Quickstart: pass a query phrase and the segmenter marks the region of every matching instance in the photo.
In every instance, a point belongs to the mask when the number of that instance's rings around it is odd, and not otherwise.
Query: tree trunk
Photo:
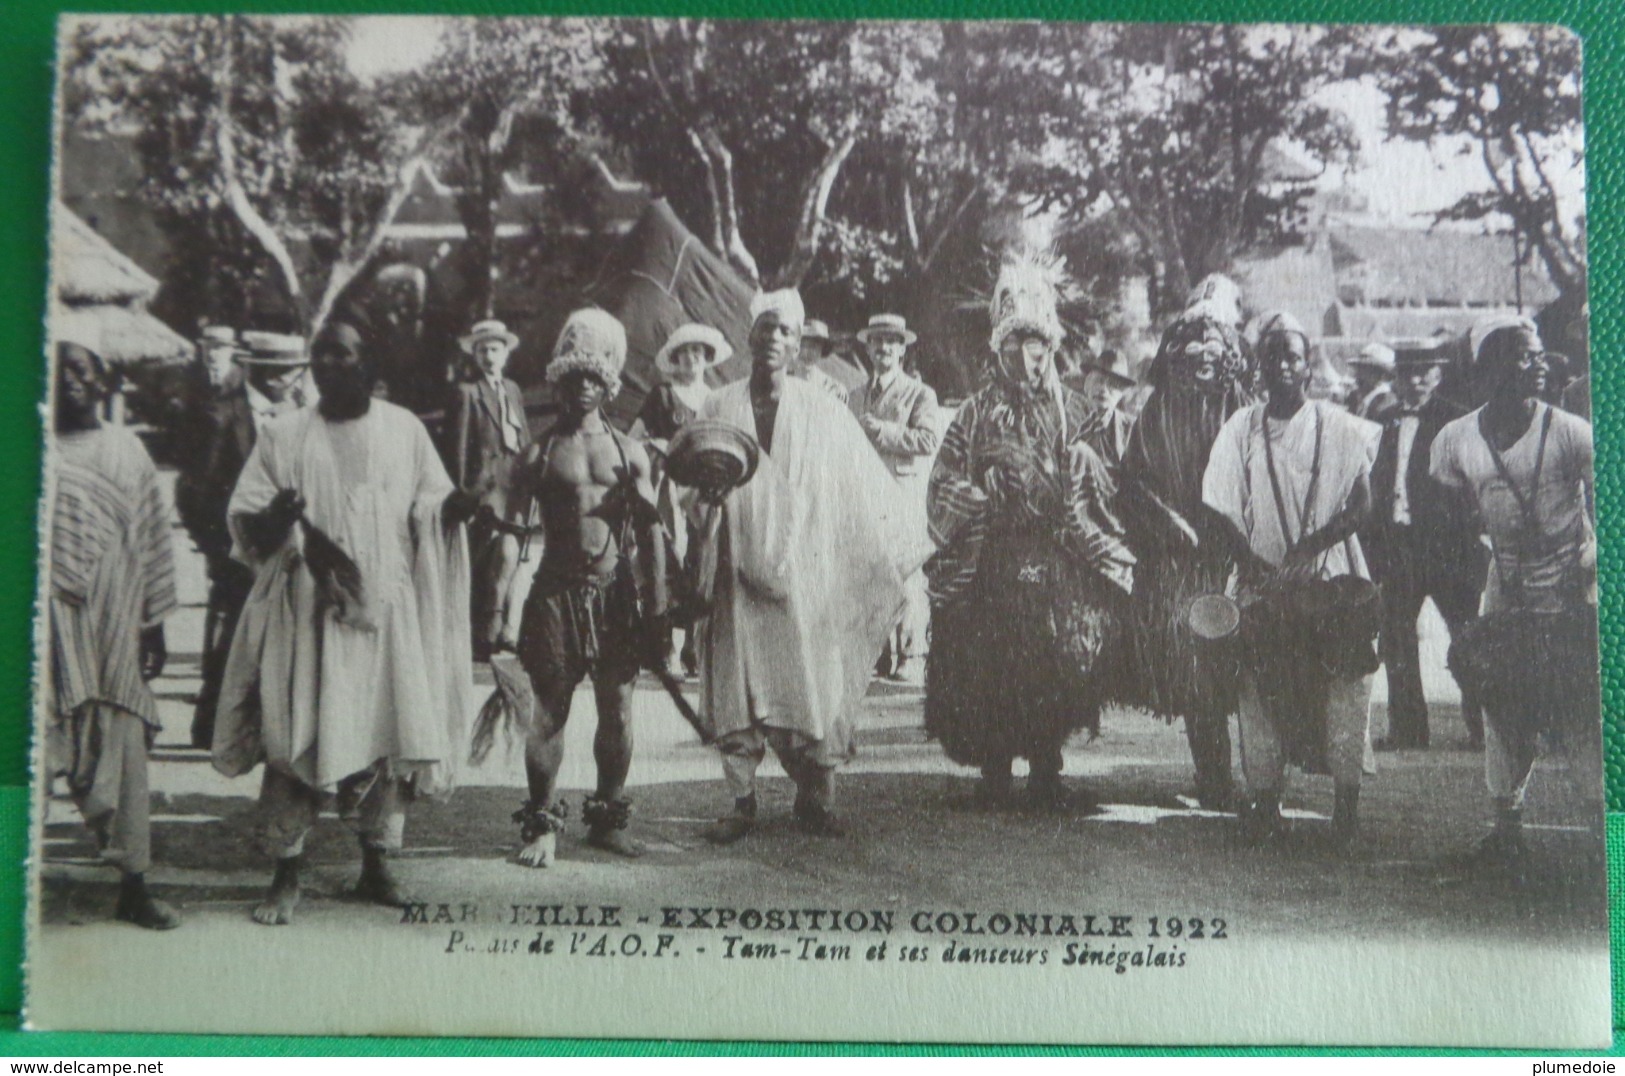
[[[691,130],[691,138],[702,150],[710,175],[715,206],[714,211],[720,245],[718,251],[749,284],[759,286],[762,278],[757,261],[745,243],[740,229],[732,153],[713,128],[706,126]]]
[[[232,100],[235,90],[236,53],[236,20],[234,16],[223,22],[224,39],[217,75],[219,94],[215,117],[215,139],[221,174],[223,200],[231,212],[274,264],[290,304],[303,324],[309,312],[298,269],[290,250],[272,225],[253,204],[240,178],[235,144],[236,126],[232,111]]]
[[[465,113],[461,111],[428,129],[399,169],[393,190],[361,240],[339,258],[331,268],[319,303],[310,323],[309,334],[312,339],[319,333],[349,286],[369,267],[382,245],[388,228],[392,224],[410,193],[419,170],[426,166],[428,155],[462,122]]]
[[[471,321],[494,317],[497,268],[497,231],[502,185],[502,170],[499,162],[490,158],[477,143],[464,148],[468,163],[465,168],[466,186],[457,199],[459,214],[465,229],[464,259],[470,273],[467,300],[467,313]]]
[[[834,182],[856,143],[857,127],[855,118],[847,124],[846,133],[831,146],[815,171],[804,186],[795,237],[789,258],[774,280],[775,287],[798,287],[810,270],[817,253],[824,222],[824,216]]]

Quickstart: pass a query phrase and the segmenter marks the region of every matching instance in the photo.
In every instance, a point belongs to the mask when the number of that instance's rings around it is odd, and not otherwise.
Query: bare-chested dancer
[[[654,635],[644,628],[657,612],[664,590],[658,575],[660,536],[647,454],[640,444],[610,427],[600,407],[617,392],[627,347],[621,323],[599,309],[584,309],[570,315],[547,371],[561,409],[557,425],[524,453],[516,478],[521,494],[540,504],[546,547],[520,623],[519,655],[536,697],[536,716],[524,751],[530,798],[515,816],[522,829],[518,863],[542,868],[551,864],[566,808],[554,798],[572,697],[584,676],[592,676],[598,716],[594,753],[598,771],[597,789],[583,805],[589,845],[627,857],[641,855],[642,847],[625,833],[632,805],[624,793],[634,744],[629,709],[636,677]]]

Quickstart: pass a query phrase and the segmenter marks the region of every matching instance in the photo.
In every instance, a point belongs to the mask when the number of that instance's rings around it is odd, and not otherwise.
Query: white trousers
[[[1332,681],[1327,690],[1328,765],[1336,785],[1358,788],[1363,772],[1372,768],[1369,728],[1369,707],[1373,676],[1369,675]],[[1242,768],[1248,792],[1280,794],[1286,788],[1286,756],[1273,701],[1261,695],[1255,675],[1244,671],[1239,698]]]

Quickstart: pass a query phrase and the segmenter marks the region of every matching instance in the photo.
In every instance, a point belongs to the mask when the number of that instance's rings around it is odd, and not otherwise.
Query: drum
[[[1241,626],[1241,609],[1237,602],[1223,594],[1210,594],[1195,597],[1187,607],[1186,618],[1187,625],[1195,636],[1204,642],[1215,643],[1234,637]]]
[[[1601,708],[1596,610],[1584,602],[1561,612],[1549,613],[1518,609],[1496,612],[1466,624],[1454,634],[1447,662],[1454,676],[1504,723],[1527,723],[1535,732],[1582,736],[1593,730]]]
[[[1327,579],[1311,579],[1275,586],[1247,610],[1245,629],[1255,664],[1265,661],[1312,662],[1322,667],[1327,675],[1343,679],[1374,673],[1381,663],[1375,646],[1381,625],[1380,588],[1369,580],[1348,574]]]

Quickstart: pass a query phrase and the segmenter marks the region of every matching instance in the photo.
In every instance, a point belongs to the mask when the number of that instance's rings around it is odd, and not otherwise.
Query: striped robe
[[[944,438],[928,486],[928,521],[938,552],[926,565],[932,599],[948,604],[973,580],[995,512],[989,491],[984,488],[988,450],[1001,441],[1050,441],[1049,451],[1065,470],[1068,490],[1067,519],[1059,539],[1073,555],[1125,592],[1131,587],[1134,558],[1122,540],[1122,528],[1110,510],[1115,488],[1100,456],[1091,446],[1099,436],[1100,417],[1083,395],[1062,386],[1059,391],[1060,408],[1050,401],[1028,408],[1013,406],[1002,386],[993,383],[972,396],[961,407]]]
[[[158,624],[177,606],[172,547],[167,515],[154,466],[138,438],[124,427],[109,427],[58,436],[50,550],[51,687],[53,716],[62,721],[88,703],[104,703],[139,717],[152,731],[158,728],[156,702],[140,674],[140,631]]]
[[[1084,727],[1097,732],[1101,705],[1117,694],[1116,642],[1120,608],[1132,584],[1134,562],[1111,507],[1114,488],[1106,466],[1090,444],[1098,432],[1098,415],[1082,395],[1056,384],[1052,396],[995,381],[967,400],[949,428],[930,478],[928,510],[932,538],[941,548],[925,567],[932,598],[933,646],[927,673],[924,726],[953,760],[966,765],[998,765],[1016,757],[1059,761],[1059,749],[1068,735]],[[992,467],[996,449],[1022,443],[1059,477],[1065,503],[1044,505],[1034,489],[1017,487]]]

